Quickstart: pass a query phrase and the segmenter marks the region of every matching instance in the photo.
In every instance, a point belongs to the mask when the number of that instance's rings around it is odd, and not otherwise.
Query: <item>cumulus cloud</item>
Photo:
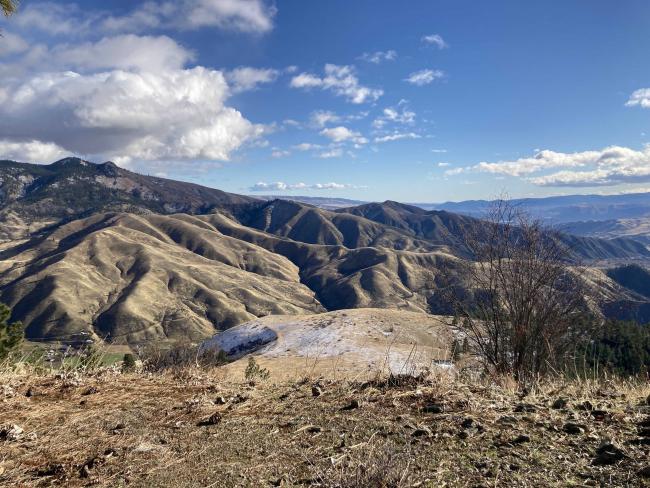
[[[414,124],[416,115],[413,111],[409,110],[406,105],[406,101],[402,100],[396,107],[389,107],[384,109],[381,116],[377,117],[373,122],[373,127],[380,129],[389,123],[408,125]]]
[[[274,69],[261,69],[250,67],[239,67],[226,73],[226,78],[230,83],[234,93],[239,93],[256,89],[259,85],[271,83],[275,81],[279,75],[279,71]]]
[[[59,45],[46,54],[40,64],[41,70],[44,64],[50,68],[58,68],[63,66],[80,71],[89,71],[103,69],[135,69],[155,72],[181,68],[194,59],[194,53],[186,49],[167,36],[138,36],[129,34],[103,38],[94,44],[90,42],[71,45]]]
[[[532,157],[494,163],[482,162],[474,166],[449,171],[448,174],[458,174],[463,172],[478,171],[524,178],[538,186],[575,187],[609,186],[627,183],[638,183],[650,181],[650,144],[639,150],[618,146],[610,146],[603,149],[569,153],[565,153],[547,150],[540,151]]]
[[[56,160],[61,159],[67,154],[64,149],[52,143],[45,143],[33,140],[24,142],[20,142],[4,140],[0,140],[0,159],[16,160],[21,162],[40,163],[50,163]]]
[[[404,81],[417,86],[422,86],[427,85],[431,83],[436,80],[443,78],[445,75],[443,71],[439,70],[425,69],[411,73]]]
[[[438,34],[427,35],[422,37],[422,41],[423,43],[436,46],[439,49],[444,49],[449,47],[442,37]]]
[[[40,2],[27,5],[16,18],[16,24],[25,29],[42,31],[54,35],[82,35],[91,31],[109,33],[136,33],[154,29],[169,29],[192,30],[211,27],[250,33],[265,33],[272,30],[274,17],[277,11],[273,5],[262,0],[183,0],[174,2],[150,0],[136,3],[136,8],[124,15],[116,16],[106,16],[103,12],[86,8],[82,9],[77,4],[67,3]]]
[[[180,45],[167,36],[141,36],[128,34],[102,38],[95,42],[62,43],[51,46],[37,43],[27,48],[17,56],[10,57],[0,65],[0,75],[5,79],[14,79],[28,76],[41,72],[73,71],[81,73],[92,73],[100,70],[111,69],[136,70],[157,72],[167,70],[180,69],[194,59],[194,53]]]
[[[396,132],[396,133],[391,134],[375,138],[373,142],[378,143],[390,142],[405,139],[418,139],[422,137],[420,135],[413,132],[403,133]]]
[[[475,168],[484,172],[503,174],[511,176],[520,176],[534,173],[543,170],[564,167],[581,167],[598,162],[602,152],[596,151],[589,151],[573,153],[564,153],[547,150],[537,152],[533,157],[522,158],[512,161],[502,161],[494,163],[486,162],[480,162]]]
[[[331,91],[337,95],[344,97],[352,103],[357,104],[375,101],[383,95],[383,90],[366,87],[360,84],[353,67],[351,66],[342,66],[331,64],[325,64],[323,77],[309,73],[301,73],[292,78],[290,86],[294,88],[305,89],[319,88],[325,90]]]
[[[158,73],[115,70],[85,75],[74,72],[44,73],[14,84],[0,92],[0,131],[8,141],[35,140],[56,145],[72,153],[89,155],[122,156],[148,160],[191,159],[228,160],[232,151],[262,135],[266,128],[247,121],[240,112],[225,105],[228,94],[228,86],[221,72],[199,67],[191,69],[171,70]]]
[[[350,141],[356,144],[365,144],[369,141],[358,132],[353,131],[343,126],[338,126],[336,127],[323,129],[320,134],[330,139],[334,142],[338,143],[343,142]]]
[[[397,52],[394,50],[389,50],[387,51],[377,51],[373,53],[365,53],[359,57],[360,59],[374,64],[379,64],[385,61],[392,61],[397,59]]]
[[[645,88],[634,91],[626,103],[626,106],[639,106],[643,108],[650,108],[650,88]]]
[[[270,183],[264,182],[259,182],[249,188],[249,190],[255,192],[278,191],[307,190],[339,190],[351,188],[356,188],[354,185],[337,183],[335,182],[310,184],[302,183],[289,184],[279,181]]]

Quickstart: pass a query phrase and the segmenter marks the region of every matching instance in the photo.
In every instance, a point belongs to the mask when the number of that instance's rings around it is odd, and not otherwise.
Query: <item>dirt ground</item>
[[[650,387],[623,384],[555,383],[523,396],[512,387],[466,383],[444,376],[388,384],[384,381],[359,382],[306,379],[274,383],[272,378],[254,386],[226,376],[223,370],[183,371],[172,374],[120,374],[112,369],[87,377],[53,377],[3,376],[0,394],[0,486],[199,486],[203,487],[268,486],[478,486],[650,486],[650,406],[647,402]]]

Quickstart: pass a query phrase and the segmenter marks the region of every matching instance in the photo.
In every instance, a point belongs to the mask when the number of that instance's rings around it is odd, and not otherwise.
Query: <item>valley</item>
[[[74,343],[84,340],[120,344],[171,343],[181,340],[199,341],[228,328],[268,315],[300,315],[347,309],[376,308],[442,315],[453,313],[443,290],[457,279],[457,268],[472,256],[463,243],[463,232],[482,226],[478,219],[441,210],[427,210],[391,201],[327,210],[303,203],[284,200],[257,200],[191,184],[138,175],[109,163],[95,164],[72,157],[50,165],[40,166],[11,162],[0,163],[0,216],[5,240],[0,251],[0,300],[12,307],[12,319],[24,322],[28,340]],[[602,310],[613,317],[647,319],[650,299],[634,290],[623,280],[609,277],[606,269],[631,262],[644,264],[650,257],[650,251],[641,241],[624,237],[608,239],[563,234],[558,237],[591,267],[576,270],[595,292]]]

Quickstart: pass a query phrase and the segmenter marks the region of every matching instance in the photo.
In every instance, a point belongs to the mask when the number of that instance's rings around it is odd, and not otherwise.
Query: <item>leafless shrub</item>
[[[167,349],[153,346],[141,349],[138,353],[140,360],[142,360],[145,370],[152,372],[157,372],[168,370],[181,369],[191,367],[205,368],[221,366],[227,363],[228,359],[223,350],[201,349],[197,346],[190,344],[185,344],[181,343],[173,346]]]
[[[472,225],[464,230],[465,244],[474,257],[462,266],[461,277],[465,286],[452,287],[452,299],[455,309],[457,325],[485,366],[494,373],[512,375],[519,383],[531,381],[561,365],[566,353],[574,348],[576,341],[582,339],[588,327],[586,300],[587,290],[579,275],[580,263],[558,233],[502,198],[495,202],[484,220],[484,225]]]

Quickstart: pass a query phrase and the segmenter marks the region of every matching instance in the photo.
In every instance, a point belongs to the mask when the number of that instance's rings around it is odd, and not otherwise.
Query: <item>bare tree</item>
[[[474,260],[467,260],[461,267],[462,287],[456,287],[453,299],[458,324],[487,368],[497,373],[512,375],[518,382],[528,382],[559,366],[566,354],[574,349],[576,339],[582,337],[586,322],[586,289],[579,275],[580,266],[570,249],[563,243],[560,234],[547,227],[507,201],[502,199],[495,202],[480,225],[473,224],[464,229],[464,241]]]
[[[9,16],[14,13],[17,9],[18,5],[18,1],[16,0],[0,0],[0,7],[2,11],[5,16]]]

